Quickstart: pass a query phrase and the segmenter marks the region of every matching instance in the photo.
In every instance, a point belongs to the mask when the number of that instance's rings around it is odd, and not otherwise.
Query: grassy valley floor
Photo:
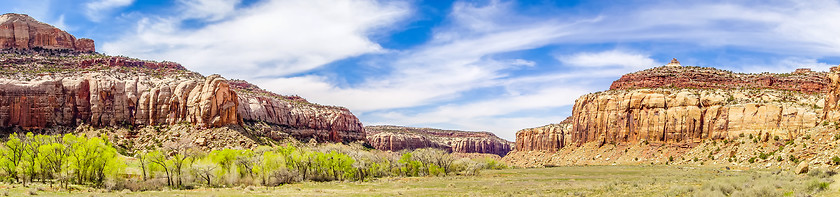
[[[132,192],[127,190],[108,192],[92,189],[86,192],[53,192],[48,186],[37,185],[26,188],[16,185],[0,185],[0,192],[13,196],[29,196],[31,192],[43,196],[209,196],[800,196],[804,195],[827,196],[840,196],[840,184],[833,184],[840,176],[829,172],[814,170],[807,174],[795,175],[787,171],[777,170],[728,170],[724,167],[694,166],[582,166],[580,167],[569,167],[487,170],[476,176],[386,178],[365,182],[306,182],[273,187],[205,188],[187,190]]]

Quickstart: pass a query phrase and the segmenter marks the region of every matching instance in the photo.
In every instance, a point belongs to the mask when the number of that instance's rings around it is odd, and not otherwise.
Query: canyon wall
[[[54,126],[74,126],[82,123],[99,126],[151,125],[189,122],[202,127],[216,127],[242,123],[236,112],[236,93],[232,91],[220,76],[216,75],[200,78],[178,80],[172,79],[158,79],[144,76],[130,77],[116,77],[101,73],[89,73],[81,76],[59,77],[34,81],[24,81],[0,79],[0,127],[44,128]]]
[[[55,126],[73,126],[85,123],[96,127],[164,125],[189,123],[200,128],[206,128],[262,122],[280,126],[293,137],[300,139],[316,139],[320,141],[346,142],[364,140],[364,129],[360,121],[346,108],[319,105],[310,103],[301,98],[296,100],[268,92],[250,84],[242,86],[243,81],[229,81],[218,75],[204,76],[186,70],[175,62],[150,62],[121,57],[86,56],[77,58],[64,58],[40,56],[5,54],[0,62],[4,66],[0,73],[0,121],[0,127],[9,128],[37,129]],[[257,95],[256,90],[264,91]]]
[[[808,69],[798,69],[791,73],[776,74],[772,73],[751,74],[737,73],[730,71],[707,67],[662,66],[623,75],[623,76],[611,84],[610,90],[620,90],[644,88],[683,88],[706,89],[769,89],[793,91],[811,94],[820,93],[824,93],[827,88],[828,80],[825,76],[826,72],[815,72]]]
[[[564,121],[558,124],[551,124],[539,127],[523,129],[517,132],[516,134],[515,151],[553,151],[569,145],[573,143],[571,132],[572,130],[571,117]]]
[[[591,142],[601,145],[621,143],[649,143],[696,144],[704,140],[736,138],[742,135],[752,135],[766,138],[793,139],[805,130],[815,127],[822,117],[834,117],[840,121],[840,113],[835,112],[838,105],[838,72],[833,70],[826,79],[826,72],[814,72],[807,69],[799,69],[792,73],[778,74],[744,74],[711,68],[685,67],[677,66],[663,66],[628,74],[613,82],[610,90],[584,95],[576,100],[571,117],[561,123],[517,131],[516,152],[547,151],[552,152],[567,146],[576,147]]]
[[[302,140],[315,139],[319,141],[347,142],[365,140],[364,128],[359,120],[346,108],[314,104],[296,96],[284,96],[266,91],[241,80],[227,80],[218,75],[204,76],[187,70],[178,63],[145,61],[131,58],[107,56],[95,53],[95,42],[90,39],[78,39],[66,32],[22,14],[0,14],[0,92],[0,131],[43,129],[59,126],[72,127],[85,124],[96,127],[140,127],[156,125],[178,125],[189,124],[197,128],[219,128],[233,125],[240,126],[241,135],[250,134],[277,140],[283,137],[294,137]]]
[[[830,71],[826,76],[828,81],[826,97],[822,117],[823,118],[828,121],[835,121],[840,122],[840,67],[832,67]]]
[[[302,98],[295,96],[285,96],[269,92],[259,88],[252,84],[239,80],[230,82],[239,94],[238,100],[239,106],[237,110],[241,117],[247,122],[261,122],[297,128],[291,131],[291,135],[299,139],[314,137],[320,141],[347,142],[361,140],[365,140],[365,135],[364,128],[360,120],[353,115],[347,108],[342,107],[318,105],[309,102]]]
[[[95,52],[95,46],[93,40],[89,39],[77,39],[72,35],[48,24],[42,23],[27,15],[10,13],[8,14],[0,15],[0,49],[33,49],[37,48],[48,49],[59,49],[73,50],[81,52]]]
[[[783,139],[789,139],[797,136],[800,131],[816,126],[820,111],[821,96],[774,90],[710,90],[688,89],[639,89],[635,90],[617,90],[585,95],[576,101],[572,114],[572,144],[579,145],[587,142],[614,143],[643,141],[648,142],[694,143],[707,139],[723,139],[736,137],[742,134],[771,137],[777,136]]]
[[[474,132],[436,129],[393,126],[367,126],[365,129],[369,143],[375,148],[379,150],[387,150],[391,151],[408,150],[420,148],[437,148],[446,150],[450,152],[463,153],[486,153],[504,156],[513,149],[512,143],[496,136],[488,132]]]

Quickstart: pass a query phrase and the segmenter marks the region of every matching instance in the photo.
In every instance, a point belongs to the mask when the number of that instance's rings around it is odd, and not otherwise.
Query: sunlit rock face
[[[624,75],[613,83],[610,90],[584,95],[576,100],[571,117],[561,123],[521,130],[517,134],[516,151],[555,151],[563,147],[576,146],[591,142],[602,144],[631,143],[666,143],[691,145],[707,139],[726,139],[750,134],[764,138],[790,139],[796,137],[803,131],[814,127],[825,117],[840,120],[840,115],[836,111],[838,104],[838,75],[836,69],[829,73],[798,69],[794,72],[782,74],[745,74],[710,68],[683,66],[663,66]]]
[[[27,15],[21,14],[8,13],[0,16],[0,48],[5,49],[33,49],[37,48],[48,49],[62,49],[73,50],[83,52],[95,52],[95,47],[94,41],[90,39],[77,39],[72,35],[48,24],[40,22]]]
[[[512,143],[500,138],[489,132],[474,132],[436,129],[393,126],[367,126],[365,129],[369,143],[376,149],[393,151],[408,150],[422,148],[437,148],[459,153],[486,153],[503,156],[513,149]]]
[[[61,30],[22,14],[5,14],[0,17],[0,105],[0,131],[34,130],[60,126],[129,127],[133,128],[157,125],[177,125],[188,124],[198,129],[228,127],[245,127],[248,133],[239,134],[278,139],[285,137],[293,137],[303,140],[314,139],[321,142],[349,142],[366,140],[362,123],[347,108],[310,103],[299,96],[285,96],[269,92],[242,80],[228,80],[219,75],[206,76],[187,70],[178,63],[146,61],[125,57],[116,57],[87,52],[95,51],[94,41],[89,39],[78,39]]]

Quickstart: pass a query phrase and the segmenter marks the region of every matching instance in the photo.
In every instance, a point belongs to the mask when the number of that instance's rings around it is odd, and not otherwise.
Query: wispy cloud
[[[832,22],[840,17],[840,3],[833,1],[716,2],[704,1],[672,3],[668,2],[645,2],[617,5],[605,4],[597,11],[582,11],[574,15],[517,10],[517,1],[455,2],[440,24],[430,28],[431,36],[426,42],[401,50],[383,48],[373,37],[395,29],[413,16],[416,8],[405,2],[362,0],[341,1],[311,0],[266,0],[242,7],[240,0],[180,0],[177,4],[181,14],[160,17],[144,16],[129,35],[102,45],[103,52],[152,59],[177,61],[192,69],[206,74],[221,73],[230,78],[246,78],[267,89],[284,94],[297,94],[317,103],[346,106],[368,123],[405,124],[415,126],[444,126],[458,129],[494,131],[512,141],[515,130],[561,121],[576,98],[584,93],[603,90],[603,86],[622,74],[664,64],[674,54],[711,53],[726,54],[729,49],[767,55],[762,62],[734,61],[733,70],[753,72],[762,70],[788,72],[797,67],[810,67],[820,70],[830,66],[817,60],[823,57],[840,55],[840,23]],[[352,83],[345,83],[341,71],[322,72],[317,69],[356,56],[364,63],[353,65],[333,65],[341,70],[370,70],[365,75],[355,76]],[[184,23],[199,20],[202,25],[186,28]],[[515,54],[539,50],[537,57]]]
[[[96,22],[101,21],[105,17],[113,13],[115,8],[116,9],[124,7],[131,5],[135,0],[94,0],[85,4],[86,9],[85,12],[86,16],[91,20]]]
[[[186,9],[203,14],[192,15],[188,14],[165,18],[148,17],[139,22],[135,33],[113,42],[105,43],[102,48],[105,53],[122,54],[152,59],[177,61],[188,67],[206,74],[217,73],[226,73],[229,77],[247,78],[288,75],[307,71],[337,60],[369,53],[378,53],[383,51],[382,47],[367,38],[380,28],[394,23],[411,13],[409,8],[401,2],[383,3],[363,0],[347,1],[303,0],[299,1],[269,0],[247,8],[235,8],[235,15],[228,11],[214,12],[212,8],[221,7],[228,10],[238,1],[223,1],[212,4],[185,2]],[[182,21],[196,16],[212,21],[218,21],[196,29],[182,27]]]

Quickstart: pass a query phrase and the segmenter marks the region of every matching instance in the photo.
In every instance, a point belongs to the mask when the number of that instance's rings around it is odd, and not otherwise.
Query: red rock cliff
[[[375,148],[381,150],[397,151],[406,149],[429,148],[437,148],[460,153],[486,153],[504,156],[512,149],[512,143],[497,137],[491,133],[487,132],[474,132],[447,130],[443,130],[427,128],[418,128],[394,126],[369,126],[365,128],[367,134],[367,138],[370,144]]]
[[[664,66],[625,75],[613,83],[610,90],[581,96],[575,103],[571,118],[561,124],[521,130],[517,134],[517,151],[554,151],[565,146],[578,146],[590,142],[605,144],[650,142],[659,143],[693,144],[705,139],[723,139],[736,137],[742,134],[751,134],[764,138],[779,137],[786,140],[797,137],[801,131],[815,127],[821,116],[840,117],[832,113],[824,113],[821,106],[825,105],[827,110],[836,108],[838,99],[829,98],[823,103],[826,91],[835,92],[838,80],[834,79],[829,83],[824,74],[807,70],[799,70],[791,74],[740,74],[712,68]],[[837,72],[832,72],[834,78],[839,78]]]
[[[54,49],[66,49],[84,52],[94,52],[95,48],[94,41],[89,39],[77,39],[72,35],[48,24],[42,23],[27,15],[9,13],[0,16],[0,49],[31,49],[35,48]]]
[[[298,96],[283,96],[266,91],[246,82],[237,80],[229,81],[218,75],[204,76],[187,70],[179,64],[172,62],[152,62],[123,57],[114,57],[95,54],[74,53],[60,57],[45,53],[30,54],[0,53],[0,130],[13,128],[36,129],[57,126],[74,126],[82,124],[97,126],[139,126],[187,123],[203,128],[237,125],[246,126],[251,134],[273,137],[290,136],[305,140],[344,142],[365,140],[364,128],[359,120],[346,108],[313,104]],[[29,16],[17,14],[0,15],[0,46],[4,49],[33,49],[37,47],[48,49],[68,49],[85,52],[94,50],[93,40],[87,39],[76,40],[73,36],[52,26],[36,21]],[[271,123],[272,127],[259,127],[259,123]],[[276,135],[279,129],[284,135]]]
[[[826,73],[822,72],[815,72],[805,69],[799,69],[793,73],[777,74],[768,73],[756,74],[752,74],[736,73],[729,71],[705,67],[662,66],[624,75],[619,79],[612,83],[610,90],[622,90],[644,88],[688,88],[711,89],[733,89],[737,88],[756,89],[773,89],[780,90],[797,91],[805,93],[821,93],[826,91],[828,84],[828,79],[825,77]]]

